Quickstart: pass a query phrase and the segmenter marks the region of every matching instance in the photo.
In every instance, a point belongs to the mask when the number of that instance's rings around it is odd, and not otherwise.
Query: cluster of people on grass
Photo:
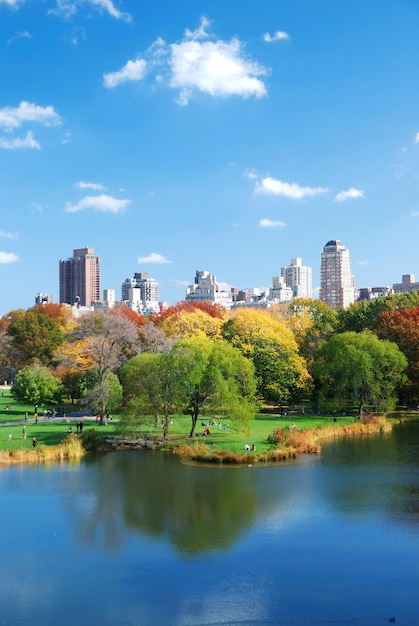
[[[83,422],[82,420],[78,420],[77,422],[76,420],[76,432],[78,433],[82,433],[83,431]],[[71,424],[68,427],[68,431],[67,429],[68,434],[72,434],[73,432],[73,430]]]
[[[256,447],[255,444],[253,444],[250,446],[249,444],[245,444],[244,446],[244,450],[247,451],[256,451]]]

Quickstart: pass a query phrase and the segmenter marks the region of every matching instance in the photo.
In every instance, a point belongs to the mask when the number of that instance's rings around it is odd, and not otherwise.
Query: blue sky
[[[99,0],[0,0],[0,314],[32,306],[37,292],[50,293],[58,303],[58,261],[72,256],[73,249],[89,246],[101,257],[101,289],[115,289],[118,298],[123,280],[143,271],[160,282],[160,299],[172,304],[182,299],[197,270],[208,270],[224,286],[267,288],[294,256],[313,268],[314,294],[320,285],[320,254],[328,239],[341,239],[349,250],[356,287],[391,285],[405,274],[419,274],[418,236],[419,216],[419,4],[416,0]]]

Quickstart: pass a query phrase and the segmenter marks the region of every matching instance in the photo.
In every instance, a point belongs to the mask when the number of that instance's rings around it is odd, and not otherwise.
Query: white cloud
[[[180,92],[176,102],[182,105],[187,105],[191,97],[198,92],[206,93],[214,97],[227,97],[236,95],[244,98],[253,97],[260,98],[267,95],[267,89],[260,77],[268,75],[269,70],[245,55],[243,45],[236,37],[229,42],[220,40],[208,41],[207,29],[211,22],[203,16],[198,27],[195,31],[186,30],[180,43],[167,44],[162,38],[157,38],[140,59],[129,60],[121,70],[103,74],[104,87],[113,88],[125,82],[143,80],[147,72],[154,70],[155,84],[166,84]]]
[[[46,125],[59,125],[61,122],[59,115],[57,114],[52,106],[43,107],[22,100],[18,107],[5,107],[0,110],[0,127],[3,127],[9,130],[20,127],[25,122],[37,122]]]
[[[0,264],[7,264],[14,263],[20,261],[20,259],[16,254],[12,253],[8,253],[6,252],[0,251]]]
[[[267,218],[264,218],[259,221],[259,226],[263,228],[268,228],[285,227],[287,223],[280,221],[274,221]]]
[[[23,3],[26,0],[0,0],[0,6],[3,4],[13,7],[17,7],[18,5]]]
[[[31,39],[32,37],[32,35],[27,31],[19,31],[12,37],[6,42],[9,44],[10,44],[19,39],[25,38],[26,39]]]
[[[128,199],[120,200],[106,194],[102,194],[98,196],[87,196],[74,205],[67,203],[65,210],[68,212],[78,212],[87,209],[93,209],[94,211],[118,213],[124,209],[132,201]]]
[[[414,209],[411,213],[411,216],[415,218],[419,217],[419,211],[415,210]]]
[[[269,195],[278,195],[293,199],[301,199],[308,196],[314,196],[319,194],[328,192],[329,188],[319,187],[303,187],[296,183],[289,183],[274,179],[270,177],[267,177],[258,182],[255,188],[256,193],[259,193]]]
[[[346,199],[365,198],[364,190],[360,190],[353,187],[352,187],[347,190],[342,191],[335,195],[334,201],[341,202],[348,200]]]
[[[68,18],[76,14],[80,6],[85,5],[89,5],[97,7],[100,10],[106,11],[110,16],[122,21],[128,22],[132,21],[131,15],[125,12],[119,11],[112,0],[56,0],[56,8],[49,11],[49,13],[58,14]]]
[[[263,40],[268,43],[269,43],[280,40],[284,40],[289,39],[289,35],[287,32],[283,31],[277,31],[272,35],[266,32],[263,36]]]
[[[173,262],[167,259],[163,256],[157,253],[151,253],[150,255],[143,257],[139,257],[136,261],[140,264],[144,263],[159,264],[169,264]]]
[[[14,138],[12,139],[0,138],[0,149],[9,149],[11,150],[23,148],[40,149],[40,144],[33,138],[33,134],[30,130],[24,138]]]
[[[268,75],[268,70],[244,55],[242,44],[236,37],[229,42],[221,41],[198,41],[209,37],[206,30],[211,22],[205,17],[201,17],[200,26],[194,31],[186,30],[183,41],[169,45],[170,53],[169,65],[171,70],[170,87],[181,90],[177,102],[182,105],[187,105],[194,92],[199,91],[215,97],[226,97],[236,95],[246,98],[251,96],[262,97],[268,94],[265,85],[258,77]]]
[[[415,137],[415,143],[419,143],[419,132],[418,132]]]
[[[79,182],[74,183],[74,188],[79,189],[90,189],[99,191],[105,189],[103,185],[99,183],[86,182],[82,181],[77,181]]]
[[[119,11],[111,0],[86,0],[96,6],[107,11],[110,16],[120,20],[128,22],[132,21],[131,16],[127,13]]]
[[[5,238],[12,239],[17,238],[17,235],[13,235],[12,233],[5,231],[1,231],[0,229],[0,238]]]
[[[188,29],[186,29],[185,34],[185,38],[195,40],[205,38],[209,36],[206,30],[211,24],[211,20],[202,15],[201,19],[200,24],[195,31],[191,31]]]
[[[256,180],[258,177],[256,171],[250,168],[245,170],[244,175],[247,178],[251,180]]]
[[[226,97],[236,95],[246,98],[253,96],[259,98],[268,94],[265,85],[258,77],[268,73],[264,67],[257,63],[244,57],[241,43],[237,38],[228,43],[220,40],[216,42],[200,42],[193,40],[171,45],[171,57],[169,62],[172,73],[170,84],[171,88],[180,89],[178,104],[186,105],[195,91],[203,92],[215,97]]]
[[[103,77],[104,86],[108,88],[113,88],[121,84],[128,82],[138,81],[143,79],[145,75],[147,65],[145,60],[141,59],[137,59],[133,61],[129,60],[121,70],[104,74]]]
[[[362,260],[358,261],[357,265],[361,266],[365,266],[369,264],[369,261],[367,260]]]

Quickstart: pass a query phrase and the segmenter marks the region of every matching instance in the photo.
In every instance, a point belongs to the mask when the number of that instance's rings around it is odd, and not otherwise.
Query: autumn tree
[[[295,338],[301,355],[306,359],[307,365],[310,371],[316,351],[335,331],[337,324],[337,313],[325,303],[319,300],[296,298],[286,307],[287,312],[286,321],[287,325],[292,331]]]
[[[163,319],[160,325],[168,337],[173,337],[178,338],[182,337],[205,336],[212,338],[220,337],[222,319],[217,316],[211,315],[206,311],[198,308],[189,311],[182,309]]]
[[[117,310],[105,310],[85,317],[77,328],[72,332],[68,338],[70,342],[78,342],[78,358],[90,364],[95,376],[91,377],[94,382],[92,387],[88,389],[88,398],[90,402],[94,401],[100,415],[101,424],[106,423],[106,416],[109,409],[108,405],[110,388],[108,375],[115,372],[138,351],[138,337],[136,324],[125,316],[120,314]]]
[[[233,312],[229,319],[223,324],[222,331],[223,337],[239,350],[247,358],[252,361],[256,374],[258,396],[268,402],[272,402],[278,405],[285,404],[298,399],[302,394],[307,392],[311,379],[304,358],[299,355],[297,344],[291,331],[283,320],[275,319],[269,311],[249,309],[245,309]]]
[[[34,361],[38,361],[45,365],[50,365],[53,359],[56,350],[64,341],[64,332],[58,321],[47,315],[41,313],[36,306],[26,311],[19,311],[11,321],[7,329],[7,333],[13,340],[12,345],[18,352],[20,356],[20,365],[29,364]]]
[[[381,297],[371,300],[364,300],[353,303],[348,308],[339,310],[338,315],[338,332],[344,332],[350,331],[357,332],[361,332],[364,330],[370,330],[376,332],[382,314],[387,311],[398,311],[419,306],[419,292],[405,292]]]
[[[174,341],[168,337],[162,328],[151,321],[149,321],[140,328],[139,333],[139,342],[141,351],[154,352],[165,352],[170,351]]]
[[[417,405],[419,402],[419,307],[388,311],[381,314],[379,320],[377,328],[377,333],[380,338],[392,341],[397,345],[406,357],[408,362],[407,373],[407,380],[401,391],[404,403],[411,403]]]
[[[314,376],[319,396],[320,402],[327,402],[333,409],[338,409],[348,403],[356,405],[360,416],[362,416],[365,404],[373,404],[385,411],[389,409],[396,403],[398,389],[405,379],[405,372],[407,365],[407,359],[395,344],[389,341],[381,340],[371,332],[366,331],[361,333],[348,332],[333,335],[318,351],[314,368]]]

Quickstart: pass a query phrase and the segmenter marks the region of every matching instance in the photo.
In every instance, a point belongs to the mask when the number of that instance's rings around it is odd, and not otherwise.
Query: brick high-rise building
[[[330,240],[325,244],[321,257],[321,282],[319,299],[335,310],[348,307],[354,302],[355,298],[354,278],[351,273],[349,251],[340,240]]]
[[[100,257],[95,255],[93,248],[73,249],[73,257],[66,260],[60,260],[59,265],[59,299],[60,303],[66,303],[71,305],[78,304],[82,306],[90,307],[92,303],[100,300]]]

